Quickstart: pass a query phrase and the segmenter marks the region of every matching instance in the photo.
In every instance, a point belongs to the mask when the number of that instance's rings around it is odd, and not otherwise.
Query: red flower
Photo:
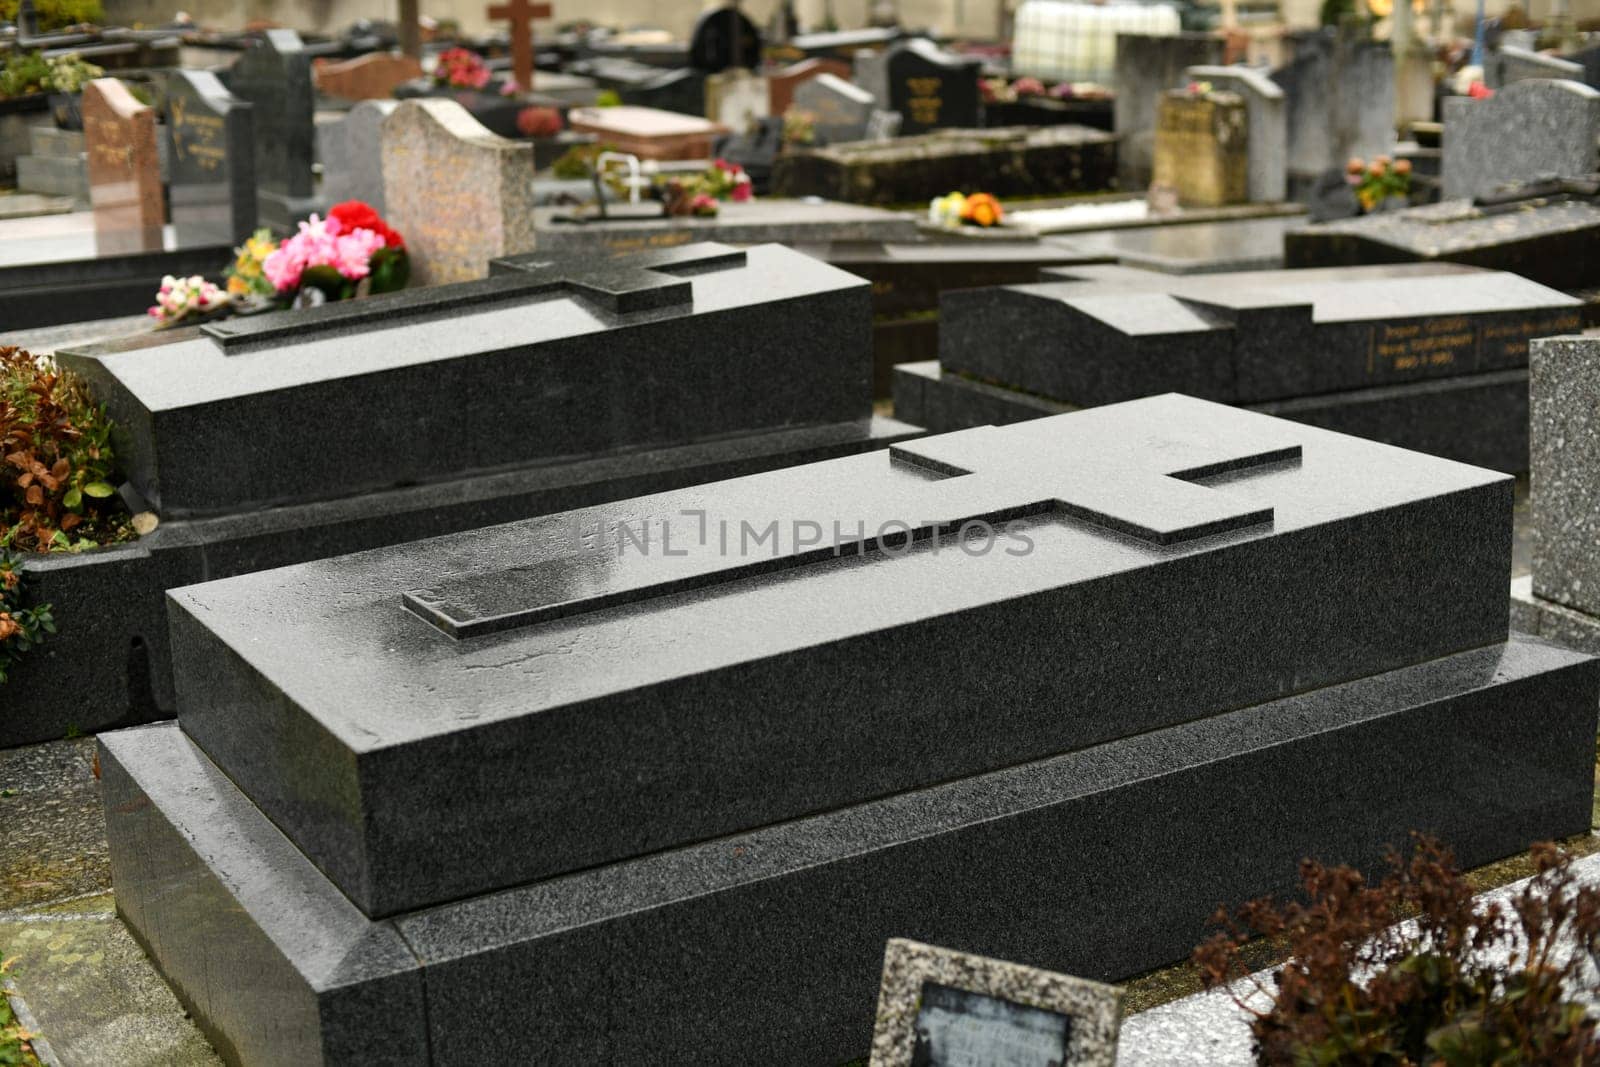
[[[352,200],[335,205],[329,210],[329,217],[338,220],[344,233],[356,229],[368,229],[382,237],[386,247],[402,249],[406,246],[403,237],[385,223],[371,206],[361,201]]]

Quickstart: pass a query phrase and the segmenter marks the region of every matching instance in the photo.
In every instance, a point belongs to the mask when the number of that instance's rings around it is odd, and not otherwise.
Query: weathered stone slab
[[[1222,64],[1224,57],[1224,41],[1211,34],[1148,35],[1119,33],[1116,37],[1114,127],[1120,138],[1118,161],[1119,184],[1125,189],[1142,190],[1150,183],[1153,165],[1157,102],[1162,94],[1176,85],[1185,70],[1192,66]]]
[[[1175,190],[1181,204],[1214,207],[1244,202],[1248,199],[1249,131],[1244,100],[1231,92],[1216,92],[1193,96],[1186,90],[1173,90],[1159,97],[1152,182]]]
[[[1443,195],[1447,198],[1485,196],[1506,183],[1547,176],[1570,177],[1592,174],[1596,168],[1596,146],[1600,133],[1600,92],[1577,81],[1543,79],[1515,82],[1483,100],[1456,97],[1445,100],[1442,173]]]
[[[175,70],[168,75],[166,102],[171,165],[169,192],[173,225],[179,245],[240,244],[256,229],[257,209],[252,105],[229,93],[212,72]]]
[[[812,114],[817,142],[823,145],[863,140],[877,103],[869,92],[839,77],[824,72],[805,81],[794,91],[794,106]]]
[[[104,256],[162,249],[165,209],[156,141],[155,110],[138,102],[120,80],[102,77],[86,84],[83,94],[84,143],[88,166],[90,198],[93,206],[96,250]]]
[[[1202,65],[1189,68],[1183,76],[1191,82],[1209,82],[1216,88],[1238,94],[1245,102],[1248,131],[1248,198],[1253,202],[1278,202],[1287,197],[1287,131],[1284,94],[1280,86],[1260,72],[1247,67]]]
[[[1600,617],[1600,337],[1553,337],[1535,341],[1531,358],[1532,448],[1531,489],[1534,527],[1533,590],[1539,597]]]
[[[384,199],[389,223],[404,235],[411,255],[412,285],[447,284],[485,277],[492,258],[533,250],[535,243],[532,146],[491,134],[454,101],[434,99],[406,100],[381,121],[381,150]]]
[[[329,96],[350,101],[390,99],[398,85],[424,76],[418,59],[400,54],[371,53],[342,61],[317,60],[312,67],[316,89]]]

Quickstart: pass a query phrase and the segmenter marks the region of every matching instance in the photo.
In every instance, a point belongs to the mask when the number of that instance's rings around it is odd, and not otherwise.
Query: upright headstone
[[[487,131],[454,101],[427,99],[402,101],[381,123],[381,154],[387,220],[404,235],[412,260],[412,284],[433,285],[486,277],[491,258],[533,250],[535,241],[532,145],[499,137]]]
[[[769,90],[769,106],[771,114],[781,116],[793,102],[796,90],[804,83],[824,73],[848,80],[852,73],[851,65],[841,60],[822,58],[810,58],[793,64],[769,75],[767,79]]]
[[[1215,88],[1239,94],[1245,104],[1248,130],[1248,197],[1251,202],[1279,202],[1287,197],[1287,130],[1284,95],[1281,87],[1261,72],[1242,66],[1206,66],[1190,67],[1183,76],[1187,82],[1210,82]]]
[[[1159,100],[1152,183],[1175,189],[1182,204],[1214,208],[1248,200],[1248,154],[1249,150],[1247,114],[1243,99],[1232,92],[1191,93],[1183,88],[1166,92]]]
[[[1188,33],[1173,35],[1118,34],[1116,38],[1114,125],[1120,140],[1118,150],[1118,175],[1121,188],[1138,191],[1148,187],[1152,175],[1158,102],[1162,93],[1179,83],[1182,73],[1191,66],[1221,64],[1224,59],[1224,41],[1210,34]]]
[[[257,212],[252,105],[228,92],[214,73],[176,69],[168,74],[166,95],[167,133],[170,140],[169,200],[175,236],[179,244],[239,244],[256,228]]]
[[[1524,80],[1547,79],[1563,79],[1584,82],[1586,71],[1582,63],[1543,54],[1533,50],[1505,45],[1485,56],[1484,67],[1485,84],[1496,90]]]
[[[535,73],[535,58],[532,22],[536,19],[545,19],[551,17],[552,9],[548,3],[531,3],[527,0],[507,0],[507,2],[490,6],[487,13],[490,19],[508,21],[511,25],[509,30],[513,74],[517,84],[524,90],[532,90]]]
[[[888,110],[890,106],[890,95],[888,75],[888,52],[883,50],[860,50],[853,56],[851,81],[872,94],[881,109]]]
[[[709,120],[736,132],[746,131],[756,122],[771,114],[769,89],[766,78],[741,68],[732,68],[717,74],[709,75],[705,80],[706,116]]]
[[[794,106],[813,115],[817,143],[828,144],[867,139],[868,126],[875,109],[873,97],[864,89],[832,74],[824,73],[801,84],[794,94]]]
[[[1288,136],[1289,197],[1300,198],[1329,170],[1342,170],[1351,156],[1367,159],[1391,153],[1394,145],[1395,83],[1393,57],[1386,42],[1375,42],[1326,30],[1289,34],[1296,50],[1290,63],[1272,74],[1272,80],[1284,90]]]
[[[1533,520],[1532,575],[1513,583],[1512,625],[1520,630],[1559,641],[1572,647],[1600,655],[1600,338],[1565,336],[1534,340],[1531,353],[1531,496]]]
[[[313,68],[315,87],[327,96],[342,100],[358,101],[373,99],[390,99],[396,86],[424,76],[419,61],[413,57],[380,51],[341,61],[317,60]]]
[[[709,9],[701,14],[692,30],[689,48],[689,61],[692,67],[705,73],[717,73],[732,67],[754,69],[761,62],[762,38],[754,23],[733,2],[725,6]]]
[[[1516,82],[1481,100],[1455,96],[1444,101],[1442,189],[1445,198],[1482,196],[1507,183],[1546,176],[1572,177],[1590,174],[1596,169],[1596,140],[1600,133],[1600,92],[1577,81],[1545,79]]]
[[[283,233],[291,232],[296,223],[318,207],[313,180],[314,140],[314,98],[309,55],[298,35],[292,30],[269,29],[240,56],[225,79],[228,89],[253,105],[256,173],[260,223]]]
[[[946,53],[926,39],[917,38],[895,46],[890,52],[886,62],[889,95],[888,108],[902,114],[902,133],[912,135],[940,128],[974,128],[979,126],[980,102],[979,78],[982,64],[980,60]]]
[[[154,109],[139,102],[122,82],[111,77],[89,81],[82,94],[82,109],[91,203],[93,207],[96,250],[101,255],[158,250],[163,246],[164,208]]]
[[[393,100],[365,100],[358,103],[343,119],[318,125],[319,150],[323,163],[323,195],[330,204],[356,199],[368,203],[381,214],[387,212],[383,170],[381,129],[384,120],[400,103]]]

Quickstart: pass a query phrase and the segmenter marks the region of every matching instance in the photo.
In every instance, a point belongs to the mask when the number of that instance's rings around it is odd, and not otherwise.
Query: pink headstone
[[[137,101],[122,82],[112,77],[91,80],[83,90],[82,109],[91,203],[93,207],[97,253],[106,255],[162,249],[165,214],[156,139],[156,118],[154,109]]]

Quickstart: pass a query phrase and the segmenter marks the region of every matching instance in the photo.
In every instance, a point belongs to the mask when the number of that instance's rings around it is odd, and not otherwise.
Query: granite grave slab
[[[139,102],[122,82],[111,77],[91,80],[83,90],[84,147],[87,156],[90,198],[94,213],[96,250],[99,254],[114,255],[162,249],[165,209],[156,138],[155,110]]]
[[[55,738],[71,724],[82,730],[172,715],[173,703],[162,591],[209,576],[234,574],[871,448],[916,434],[917,429],[869,414],[870,324],[867,283],[777,245],[746,251],[700,246],[556,269],[522,261],[509,276],[220,323],[212,334],[189,329],[59,353],[57,359],[83,373],[120,423],[130,483],[163,520],[154,533],[123,547],[29,561],[30,583],[55,607],[61,630],[12,676],[0,744]],[[351,411],[382,412],[380,418],[353,420]]]
[[[1481,100],[1453,96],[1445,100],[1442,169],[1442,195],[1447,198],[1477,197],[1496,192],[1503,185],[1533,178],[1586,176],[1596,171],[1596,147],[1600,132],[1600,91],[1576,81],[1542,79],[1516,82]]]
[[[575,131],[594,134],[601,142],[644,159],[664,161],[709,159],[713,137],[728,132],[726,128],[704,118],[646,107],[620,106],[618,107],[573,109],[568,116],[570,128]]]
[[[725,202],[714,217],[675,216],[640,219],[588,217],[577,223],[566,209],[540,208],[535,213],[538,249],[542,252],[597,255],[614,255],[675,247],[708,240],[739,246],[773,242],[788,244],[840,241],[875,241],[910,242],[919,238],[916,220],[906,214],[863,205],[825,201],[759,197],[742,203]]]
[[[410,255],[412,285],[438,285],[486,277],[489,259],[534,249],[535,243],[532,146],[491,134],[456,102],[439,99],[406,100],[380,121],[381,171],[388,222],[404,235]]]
[[[1052,237],[1047,242],[1086,257],[1099,256],[1133,267],[1175,274],[1197,274],[1271,270],[1284,266],[1284,235],[1304,222],[1303,216],[1276,216],[1125,228]]]
[[[166,96],[166,133],[170,140],[171,175],[168,185],[172,222],[180,245],[239,245],[256,229],[257,213],[252,105],[229,93],[211,72],[178,70],[169,73]]]
[[[1469,865],[1588,827],[1600,675],[1595,660],[1506,632],[1512,482],[1505,476],[1188,398],[1166,395],[1016,426],[929,438],[897,449],[192,588],[175,594],[180,723],[106,736],[102,751],[114,879],[130,921],[203,1024],[252,1062],[282,1062],[276,1048],[346,1047],[423,1002],[429,1033],[396,1046],[416,1062],[838,1062],[866,1052],[885,939],[904,936],[1109,982],[1188,954],[1217,904],[1284,890],[1301,855],[1366,866],[1415,828],[1440,834]],[[717,546],[720,521],[778,526],[754,553]],[[841,554],[790,520],[842,521]],[[617,554],[619,532],[648,529],[660,552]],[[401,861],[441,843],[484,864]],[[974,551],[983,515],[1017,553]],[[1262,807],[1259,798],[1288,777],[1298,802]],[[708,518],[704,544],[685,526],[667,532],[688,511]],[[883,683],[886,655],[915,668]],[[216,980],[249,959],[252,981]],[[397,931],[412,959],[388,954]],[[349,982],[327,980],[330,957]]]
[[[314,98],[309,55],[299,36],[293,30],[271,29],[264,31],[230,68],[224,83],[230,92],[251,104],[255,144],[254,165],[258,194],[260,223],[284,234],[293,232],[297,223],[322,206],[316,195],[313,181],[314,139]]]

